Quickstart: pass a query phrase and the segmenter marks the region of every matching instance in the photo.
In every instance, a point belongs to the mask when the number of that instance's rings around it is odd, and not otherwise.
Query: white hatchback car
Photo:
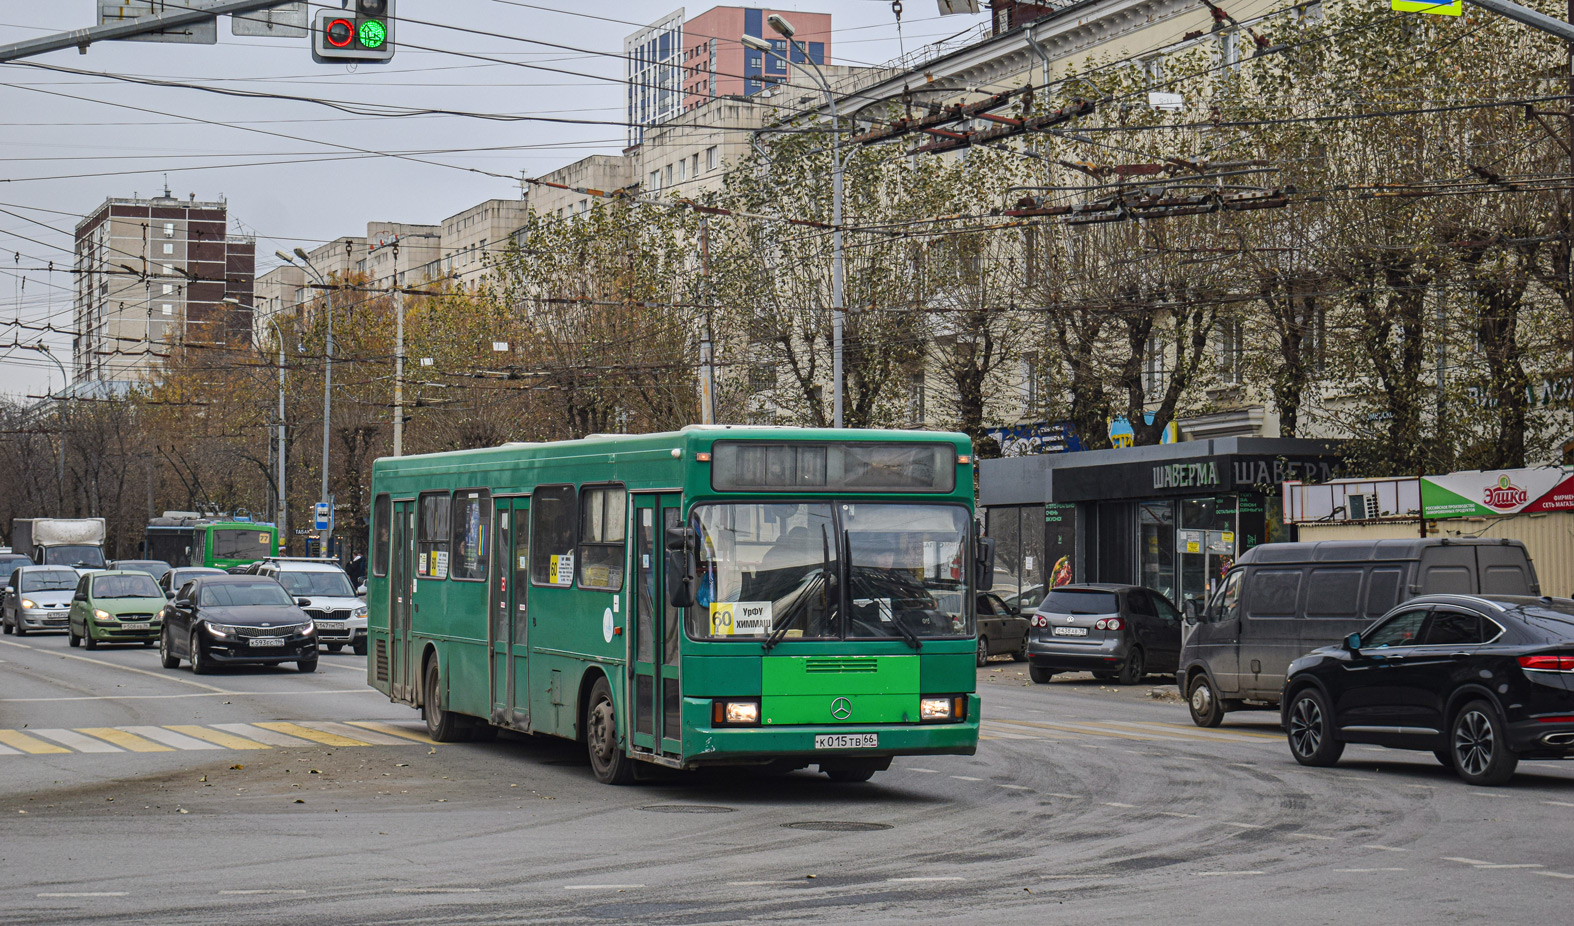
[[[310,601],[301,607],[313,619],[319,641],[331,653],[339,652],[348,644],[357,655],[367,655],[367,607],[365,601],[358,597],[345,571],[334,560],[278,558],[260,561],[252,570],[255,574],[274,578],[295,598]]]

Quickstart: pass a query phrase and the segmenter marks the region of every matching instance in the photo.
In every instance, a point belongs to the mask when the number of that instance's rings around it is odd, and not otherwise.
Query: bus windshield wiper
[[[922,642],[915,632],[904,623],[896,611],[894,599],[892,603],[890,621],[901,634],[908,644],[916,651],[922,651]],[[851,545],[849,532],[844,527],[843,532],[843,543],[848,552],[849,564],[849,574],[857,565],[851,561]]]
[[[762,644],[763,650],[767,653],[782,641],[788,630],[801,614],[807,612],[807,605],[793,611],[784,622],[773,628],[770,634]],[[830,583],[830,561],[828,535],[822,524],[822,566],[820,572],[820,593],[822,597],[822,603]],[[795,605],[801,599],[801,595],[793,601]]]

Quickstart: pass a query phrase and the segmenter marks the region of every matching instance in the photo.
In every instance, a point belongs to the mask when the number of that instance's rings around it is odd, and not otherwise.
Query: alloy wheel
[[[1308,757],[1314,755],[1321,744],[1323,719],[1320,708],[1312,698],[1301,698],[1292,707],[1289,720],[1289,735],[1292,746],[1299,755]]]
[[[1471,775],[1478,776],[1483,774],[1492,761],[1495,749],[1495,740],[1490,719],[1478,710],[1469,710],[1460,718],[1455,728],[1454,751],[1458,766]]]

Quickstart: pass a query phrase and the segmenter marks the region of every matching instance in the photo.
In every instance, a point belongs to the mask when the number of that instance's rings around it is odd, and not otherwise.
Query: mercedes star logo
[[[851,715],[852,709],[850,700],[846,697],[837,697],[832,702],[830,711],[833,718],[840,720],[847,720]]]

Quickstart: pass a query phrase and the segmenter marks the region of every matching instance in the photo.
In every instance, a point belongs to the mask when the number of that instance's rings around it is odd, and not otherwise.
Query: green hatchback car
[[[150,647],[158,640],[161,629],[161,613],[168,601],[152,577],[145,572],[128,570],[90,572],[82,577],[77,586],[68,616],[69,645],[76,647],[85,642],[87,649],[95,649],[99,643],[138,643]]]

